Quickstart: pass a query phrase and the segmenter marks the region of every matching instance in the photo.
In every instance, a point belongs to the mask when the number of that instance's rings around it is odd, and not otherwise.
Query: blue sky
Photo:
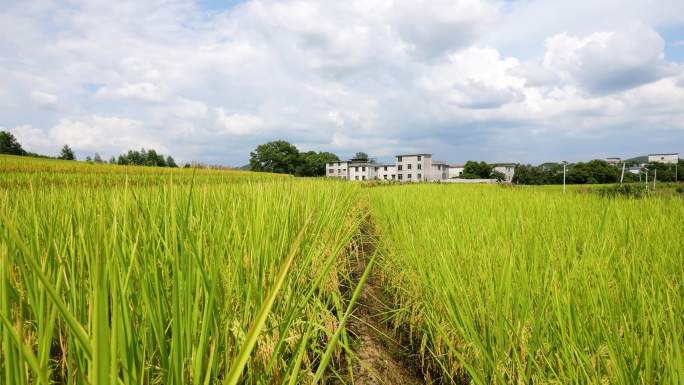
[[[384,160],[396,153],[431,152],[438,158],[457,163],[470,159],[537,163],[565,159],[570,161],[615,156],[627,157],[652,152],[684,151],[684,3],[680,0],[574,0],[531,0],[509,1],[469,0],[352,0],[348,1],[266,0],[251,1],[181,0],[118,1],[93,0],[0,0],[0,128],[14,133],[28,150],[53,155],[66,142],[82,157],[98,152],[105,158],[133,148],[146,147],[174,155],[178,160],[235,165],[245,164],[254,146],[275,139],[289,140],[303,150],[331,151],[345,158],[360,150]]]

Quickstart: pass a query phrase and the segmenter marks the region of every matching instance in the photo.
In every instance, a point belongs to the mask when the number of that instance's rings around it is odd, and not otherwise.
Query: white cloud
[[[238,135],[244,135],[253,134],[258,130],[264,127],[264,123],[260,117],[252,115],[240,114],[237,113],[227,114],[224,109],[220,107],[213,109],[217,116],[216,119],[218,130],[223,133]]]
[[[129,149],[152,148],[161,152],[167,152],[168,148],[164,143],[156,138],[150,130],[145,130],[143,122],[137,120],[112,116],[104,116],[94,115],[78,119],[62,119],[48,131],[47,136],[53,141],[59,143],[66,143],[78,150],[89,151],[100,151],[104,153],[118,153]]]
[[[164,100],[167,95],[167,92],[154,84],[149,82],[143,82],[141,83],[126,83],[117,88],[103,87],[99,88],[95,95],[96,98],[105,100],[110,99],[131,99],[149,102],[159,102]]]
[[[57,96],[49,93],[37,91],[33,91],[30,95],[34,102],[40,107],[52,107],[56,106],[58,100]]]
[[[557,35],[547,39],[544,66],[559,73],[561,77],[574,81],[588,91],[599,94],[620,91],[655,81],[666,76],[674,74],[674,67],[664,59],[664,41],[656,32],[642,24],[637,23],[617,31],[611,32],[594,33],[584,38],[579,38],[565,34]]]
[[[681,127],[684,68],[666,55],[665,47],[678,44],[666,41],[656,32],[684,23],[683,2],[663,0],[656,6],[645,0],[564,1],[560,0],[505,2],[482,0],[388,0],[368,1],[252,0],[225,11],[206,12],[197,1],[172,0],[164,2],[116,2],[72,0],[67,7],[58,2],[19,2],[6,6],[0,16],[0,123],[21,134],[23,146],[53,152],[67,142],[79,151],[109,154],[145,146],[169,152],[181,160],[200,160],[212,163],[244,164],[253,146],[268,140],[287,139],[308,149],[329,150],[345,156],[364,150],[378,156],[407,151],[433,151],[446,160],[461,161],[470,158],[511,161],[545,160],[561,151],[578,158],[587,155],[590,147],[583,142],[600,136],[619,138],[602,144],[645,152],[654,131],[683,147],[684,138],[660,129]],[[566,143],[560,150],[549,144]]]

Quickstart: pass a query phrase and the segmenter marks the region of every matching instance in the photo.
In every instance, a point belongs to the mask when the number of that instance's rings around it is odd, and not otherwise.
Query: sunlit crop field
[[[357,185],[298,179],[273,175],[226,171],[180,170],[110,166],[0,156],[0,384],[172,384],[295,383],[311,382],[334,330],[346,304],[340,292],[341,281],[347,274],[347,248],[358,230]]]
[[[427,384],[672,384],[684,382],[684,200],[680,194],[648,195],[641,198],[606,197],[571,186],[564,195],[560,186],[509,188],[490,185],[378,185],[237,171],[132,167],[0,156],[0,384],[142,384],[338,384],[353,376],[354,347],[354,333],[345,329],[365,280],[371,273],[387,295],[382,316],[407,343],[402,347]],[[375,239],[378,253],[364,251],[360,244]]]
[[[482,384],[549,384],[672,384],[684,382],[684,215],[684,202],[681,198],[605,199],[594,194],[562,193],[558,189],[504,188],[493,186],[456,186],[414,185],[371,190],[372,203],[382,245],[381,272],[395,303],[391,321],[410,335],[424,370],[443,381]]]

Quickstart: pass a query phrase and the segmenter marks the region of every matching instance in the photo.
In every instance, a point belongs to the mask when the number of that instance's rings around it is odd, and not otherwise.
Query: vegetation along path
[[[411,364],[411,356],[402,345],[400,340],[393,330],[387,327],[385,320],[386,315],[390,309],[387,305],[379,277],[372,268],[363,287],[351,319],[349,320],[348,329],[354,337],[353,378],[347,378],[346,382],[357,385],[403,384],[410,385],[424,383]],[[368,261],[375,252],[376,238],[372,223],[366,222],[362,227],[359,258],[355,271],[359,277],[366,268]]]

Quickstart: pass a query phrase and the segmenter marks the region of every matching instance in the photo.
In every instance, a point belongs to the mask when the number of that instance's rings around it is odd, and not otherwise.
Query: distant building
[[[464,170],[465,165],[463,164],[453,164],[449,166],[448,173],[448,177],[451,178],[456,178],[460,177]]]
[[[396,166],[397,180],[404,182],[433,181],[438,181],[447,179],[448,175],[448,166],[445,162],[432,160],[432,154],[403,154],[395,156]]]
[[[512,163],[499,163],[494,165],[494,170],[502,173],[505,177],[505,182],[510,183],[511,183],[515,173],[515,170],[516,164]]]
[[[634,167],[630,167],[626,168],[626,171],[630,173],[635,174],[635,175],[640,173],[641,171],[641,167],[637,166],[632,166]]]
[[[448,179],[449,175],[449,167],[445,162],[432,159],[432,154],[403,154],[395,156],[395,164],[383,164],[371,163],[364,159],[355,159],[344,161],[330,162],[326,163],[326,176],[329,177],[350,180],[371,180],[375,179],[386,180],[395,180],[403,182],[436,181],[440,181]]]
[[[648,157],[648,162],[651,163],[657,163],[674,164],[678,163],[679,160],[678,153],[664,153],[660,154],[649,154]]]
[[[611,165],[616,166],[618,166],[621,162],[621,158],[617,157],[608,157],[610,158],[606,158],[606,162]]]

